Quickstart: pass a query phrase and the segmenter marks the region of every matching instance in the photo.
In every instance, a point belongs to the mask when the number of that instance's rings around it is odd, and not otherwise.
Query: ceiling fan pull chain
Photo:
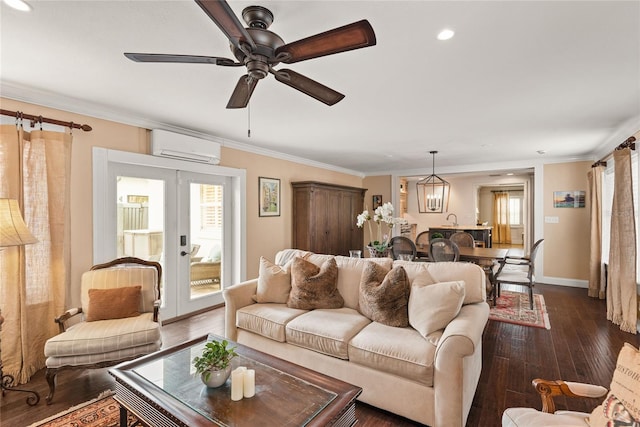
[[[247,106],[248,118],[248,132],[247,134],[249,139],[251,137],[250,122],[250,102]]]

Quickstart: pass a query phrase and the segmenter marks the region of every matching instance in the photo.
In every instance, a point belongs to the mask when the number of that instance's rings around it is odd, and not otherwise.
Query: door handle
[[[185,256],[189,254],[189,253],[185,251],[181,251],[180,254],[181,256]]]

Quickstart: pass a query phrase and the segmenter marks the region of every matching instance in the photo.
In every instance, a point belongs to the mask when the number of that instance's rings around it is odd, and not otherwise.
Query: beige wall
[[[549,164],[544,166],[543,195],[537,195],[538,201],[542,200],[544,217],[558,217],[558,223],[550,223],[544,222],[544,277],[565,278],[580,280],[588,280],[589,274],[590,240],[590,217],[588,207],[582,208],[553,208],[553,191],[581,190],[587,192],[588,188],[587,175],[592,162],[580,162]],[[587,207],[590,201],[586,200]]]
[[[302,181],[319,181],[355,187],[362,187],[363,183],[361,177],[327,170],[232,149],[223,148],[221,155],[221,165],[230,167],[246,169],[247,173],[246,203],[247,219],[246,229],[247,241],[247,278],[257,277],[259,260],[260,256],[264,256],[272,260],[280,249],[291,247],[292,233],[292,199],[291,182]],[[281,180],[281,217],[258,217],[258,180],[260,176],[264,177],[277,178]]]
[[[372,195],[382,195],[382,203],[391,202],[391,175],[382,175],[380,176],[369,176],[364,178],[362,182],[362,187],[367,189],[364,200],[365,206],[371,214],[373,211],[373,204]],[[371,240],[368,227],[365,225],[363,236],[364,241],[362,245],[367,246]],[[394,214],[399,217],[400,214],[397,210]],[[356,220],[354,217],[354,223]],[[375,228],[374,230],[373,229],[375,235]]]
[[[246,169],[247,173],[246,203],[247,221],[246,225],[247,245],[247,278],[257,277],[259,257],[263,255],[272,259],[278,250],[290,247],[292,231],[291,196],[290,182],[310,180],[362,187],[362,177],[327,170],[223,147],[221,153],[221,166]],[[140,153],[149,153],[149,132],[145,129],[12,100],[0,98],[0,105],[5,109],[85,124],[92,126],[92,132],[73,131],[71,182],[71,294],[79,293],[80,275],[93,264],[92,213],[92,147],[98,147]],[[281,217],[258,217],[258,176],[281,179]],[[385,200],[390,200],[388,192]]]

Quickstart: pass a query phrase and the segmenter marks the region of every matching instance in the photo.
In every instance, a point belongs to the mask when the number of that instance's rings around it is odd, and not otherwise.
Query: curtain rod
[[[41,116],[37,116],[24,113],[20,111],[13,111],[2,109],[0,109],[0,114],[3,115],[15,117],[17,119],[26,119],[31,121],[31,126],[34,127],[36,123],[42,123],[44,122],[52,124],[71,128],[72,129],[80,129],[88,132],[92,130],[91,126],[84,124],[79,124],[72,122],[67,122]]]
[[[616,147],[614,151],[621,150],[626,148],[630,148],[631,150],[635,150],[636,146],[635,145],[636,138],[633,136],[631,136],[617,147]],[[612,152],[603,158],[595,162],[591,167],[604,166],[605,168],[607,164],[605,160],[612,156],[613,152]]]

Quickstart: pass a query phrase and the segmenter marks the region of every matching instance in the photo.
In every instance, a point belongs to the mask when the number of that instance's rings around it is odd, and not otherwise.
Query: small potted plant
[[[196,356],[193,361],[194,366],[197,374],[200,374],[202,382],[208,387],[218,387],[224,384],[230,376],[231,370],[231,361],[237,354],[234,347],[227,347],[229,344],[226,339],[221,341],[210,341],[206,343],[201,356]]]

